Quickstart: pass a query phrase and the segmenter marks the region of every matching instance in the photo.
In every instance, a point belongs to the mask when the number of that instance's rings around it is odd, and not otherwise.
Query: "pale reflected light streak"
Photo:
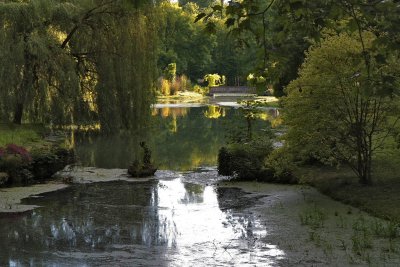
[[[257,263],[267,266],[276,263],[276,259],[283,259],[285,253],[276,246],[258,241],[267,236],[266,228],[257,221],[250,218],[237,218],[229,212],[222,212],[219,207],[217,194],[212,186],[202,186],[203,190],[198,195],[194,202],[181,201],[188,193],[181,178],[169,181],[162,181],[158,189],[158,213],[160,225],[160,233],[170,249],[176,249],[176,253],[171,254],[175,263],[190,265],[197,261],[202,266],[207,263],[212,264],[237,263],[243,266],[252,266]]]

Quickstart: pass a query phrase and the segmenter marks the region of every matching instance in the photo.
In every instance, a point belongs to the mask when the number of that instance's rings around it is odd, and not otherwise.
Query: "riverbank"
[[[324,194],[334,199],[365,211],[372,215],[398,223],[400,223],[400,180],[398,177],[388,176],[383,174],[376,178],[374,183],[369,186],[360,184],[352,171],[344,167],[338,169],[331,167],[304,167],[297,170],[296,174],[300,179],[300,183],[308,184],[314,187]],[[391,170],[395,170],[392,165]]]
[[[66,137],[64,132],[54,132],[50,130],[42,125],[26,125],[0,124],[0,187],[9,186],[18,186],[32,184],[50,178],[53,174],[62,169],[67,165],[75,162],[75,156],[73,151],[66,142]]]
[[[175,103],[206,103],[209,97],[199,93],[186,91],[184,92],[179,91],[176,95],[166,96],[162,96],[164,95],[157,96],[157,103],[163,104],[172,102]]]
[[[56,181],[51,182],[47,182],[42,184],[36,184],[22,187],[18,187],[0,188],[0,215],[3,213],[10,214],[21,213],[29,211],[39,207],[35,205],[27,205],[21,204],[22,200],[26,198],[33,197],[38,197],[42,194],[61,190],[67,188],[69,185]]]
[[[201,104],[216,104],[220,102],[220,99],[224,99],[229,98],[233,100],[238,99],[250,99],[260,103],[267,104],[268,108],[269,107],[279,108],[279,99],[273,96],[266,96],[244,97],[233,97],[235,96],[227,97],[215,97],[215,98],[198,93],[194,92],[184,91],[186,92],[179,92],[175,95],[169,96],[157,96],[157,104],[169,104],[167,103],[182,104],[192,103]],[[228,102],[230,103],[234,103],[235,106],[238,105],[236,102]]]
[[[264,223],[267,227],[268,237],[265,242],[276,245],[280,250],[285,252],[285,256],[277,266],[400,266],[400,243],[399,234],[396,230],[396,225],[391,222],[380,219],[358,209],[337,201],[333,201],[329,196],[319,193],[315,188],[305,185],[282,185],[247,182],[222,182],[219,187],[232,187],[239,188],[247,193],[247,197],[255,197],[263,195],[259,202],[249,208],[253,217],[264,218]],[[237,210],[240,206],[233,209],[233,213]],[[240,195],[233,198],[240,199]]]
[[[127,169],[108,169],[91,167],[67,166],[62,170],[58,171],[52,178],[52,179],[40,184],[32,184],[28,186],[17,186],[5,188],[0,188],[0,213],[6,213],[10,214],[26,212],[38,208],[38,206],[21,204],[23,199],[31,197],[38,197],[42,194],[53,192],[65,189],[74,184],[90,184],[95,183],[118,182],[140,183],[163,179],[164,180],[172,180],[181,175],[173,171],[163,170],[157,171],[155,175],[147,178],[134,178],[127,174]],[[216,173],[212,173],[217,177],[214,179],[218,179]],[[211,178],[206,181],[212,180]]]

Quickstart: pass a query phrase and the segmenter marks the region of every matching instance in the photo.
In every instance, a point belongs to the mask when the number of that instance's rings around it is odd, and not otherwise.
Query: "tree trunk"
[[[25,62],[23,70],[23,77],[20,85],[18,90],[16,94],[17,99],[17,103],[15,108],[14,113],[13,123],[21,125],[22,121],[24,106],[25,101],[27,98],[27,94],[32,88],[34,76],[33,73],[33,66],[32,62],[33,58],[29,51],[28,46],[29,34],[24,34],[24,60]]]
[[[248,140],[252,140],[252,125],[251,118],[249,117],[246,118],[247,122],[247,130]]]
[[[21,103],[17,103],[16,107],[15,108],[13,123],[20,125],[21,125],[22,121],[23,111],[23,104]]]
[[[372,183],[371,165],[370,159],[365,159],[365,162],[363,162],[363,166],[361,171],[359,174],[359,182],[364,185],[371,185]]]
[[[368,146],[366,147],[362,147],[362,151],[360,153],[359,151],[358,166],[359,182],[364,185],[371,185],[372,183],[372,151],[371,146],[366,145]]]

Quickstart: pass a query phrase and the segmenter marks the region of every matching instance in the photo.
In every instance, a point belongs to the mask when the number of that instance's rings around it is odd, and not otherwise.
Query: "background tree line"
[[[326,0],[309,1],[303,0],[260,0],[229,1],[226,5],[214,5],[212,10],[202,12],[197,16],[197,20],[202,20],[208,29],[215,29],[215,18],[224,16],[226,25],[237,38],[247,43],[250,34],[257,44],[260,55],[255,65],[256,73],[261,76],[273,87],[276,96],[282,96],[283,120],[288,132],[281,138],[285,141],[284,147],[274,152],[270,161],[280,164],[299,163],[346,164],[353,170],[363,184],[372,184],[373,162],[379,152],[397,138],[399,114],[398,107],[398,99],[400,83],[400,73],[396,63],[400,60],[399,49],[400,2],[396,0],[389,1],[381,0],[342,0],[338,1]]]
[[[171,63],[175,63],[177,75],[185,75],[195,83],[200,82],[206,74],[218,73],[227,77],[227,84],[233,84],[240,80],[244,83],[246,76],[252,68],[252,63],[256,58],[256,50],[242,50],[234,37],[229,35],[220,16],[216,21],[216,35],[209,35],[199,23],[195,23],[195,18],[200,11],[210,9],[209,2],[188,2],[172,3],[168,1],[128,0],[65,1],[51,0],[25,1],[9,0],[0,3],[1,66],[0,75],[0,112],[2,121],[11,121],[17,124],[24,122],[52,123],[58,125],[99,123],[103,129],[133,128],[144,125],[149,114],[149,107],[154,98],[154,88],[158,78]]]

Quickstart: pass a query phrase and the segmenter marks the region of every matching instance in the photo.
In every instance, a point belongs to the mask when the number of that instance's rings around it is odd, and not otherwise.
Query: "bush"
[[[48,151],[44,150],[40,151],[35,151],[31,154],[33,154],[33,159],[29,169],[34,176],[35,180],[46,179],[51,177],[55,173],[63,169],[67,165],[75,162],[75,155],[73,150],[69,150],[64,148],[55,147]]]
[[[9,144],[4,148],[0,148],[0,173],[6,173],[8,177],[7,182],[10,184],[28,184],[35,180],[50,178],[53,174],[62,169],[67,165],[73,163],[75,160],[75,156],[72,150],[56,147],[49,149],[41,148],[37,150],[33,150],[31,154],[23,147],[13,144]]]
[[[27,165],[19,155],[14,155],[6,154],[0,158],[0,171],[8,173],[10,176],[13,172],[14,174],[21,166],[25,166]]]
[[[182,91],[190,91],[192,88],[191,82],[189,78],[185,75],[181,75],[179,79],[180,81],[180,87]]]
[[[193,87],[193,91],[197,93],[204,94],[202,95],[207,95],[209,92],[209,88],[207,87],[203,87],[199,85],[194,85]]]
[[[4,172],[7,173],[11,180],[16,183],[26,183],[31,181],[32,177],[31,173],[27,169],[32,159],[30,155],[26,149],[20,146],[13,144],[9,144],[4,148],[0,148],[0,172]]]
[[[270,141],[266,141],[262,142],[258,141],[249,141],[251,142],[240,144],[230,144],[229,146],[221,148],[218,155],[218,173],[222,175],[231,176],[239,180],[263,180],[272,173],[269,170],[265,168],[264,163],[265,160],[272,150],[272,145]]]
[[[259,140],[241,144],[236,143],[220,148],[218,156],[218,172],[220,175],[231,176],[237,180],[268,182],[296,184],[298,181],[292,174],[292,170],[289,159],[277,151],[279,150],[273,150],[271,142]]]
[[[161,93],[166,96],[169,96],[170,94],[170,82],[168,80],[162,79],[161,84]]]
[[[5,152],[10,155],[20,155],[22,159],[23,159],[28,162],[30,162],[32,159],[29,153],[24,147],[13,144],[10,144],[6,145],[6,149]]]
[[[171,81],[162,77],[162,78],[159,79],[157,88],[160,93],[165,96],[174,95],[175,95],[180,91],[190,91],[191,89],[191,82],[186,75],[182,75],[181,76],[177,76]]]
[[[285,183],[298,183],[298,178],[293,175],[293,170],[294,166],[293,163],[293,159],[291,158],[291,154],[287,153],[284,148],[278,148],[273,151],[268,157],[266,161],[266,165],[272,170],[273,170],[274,182]]]

